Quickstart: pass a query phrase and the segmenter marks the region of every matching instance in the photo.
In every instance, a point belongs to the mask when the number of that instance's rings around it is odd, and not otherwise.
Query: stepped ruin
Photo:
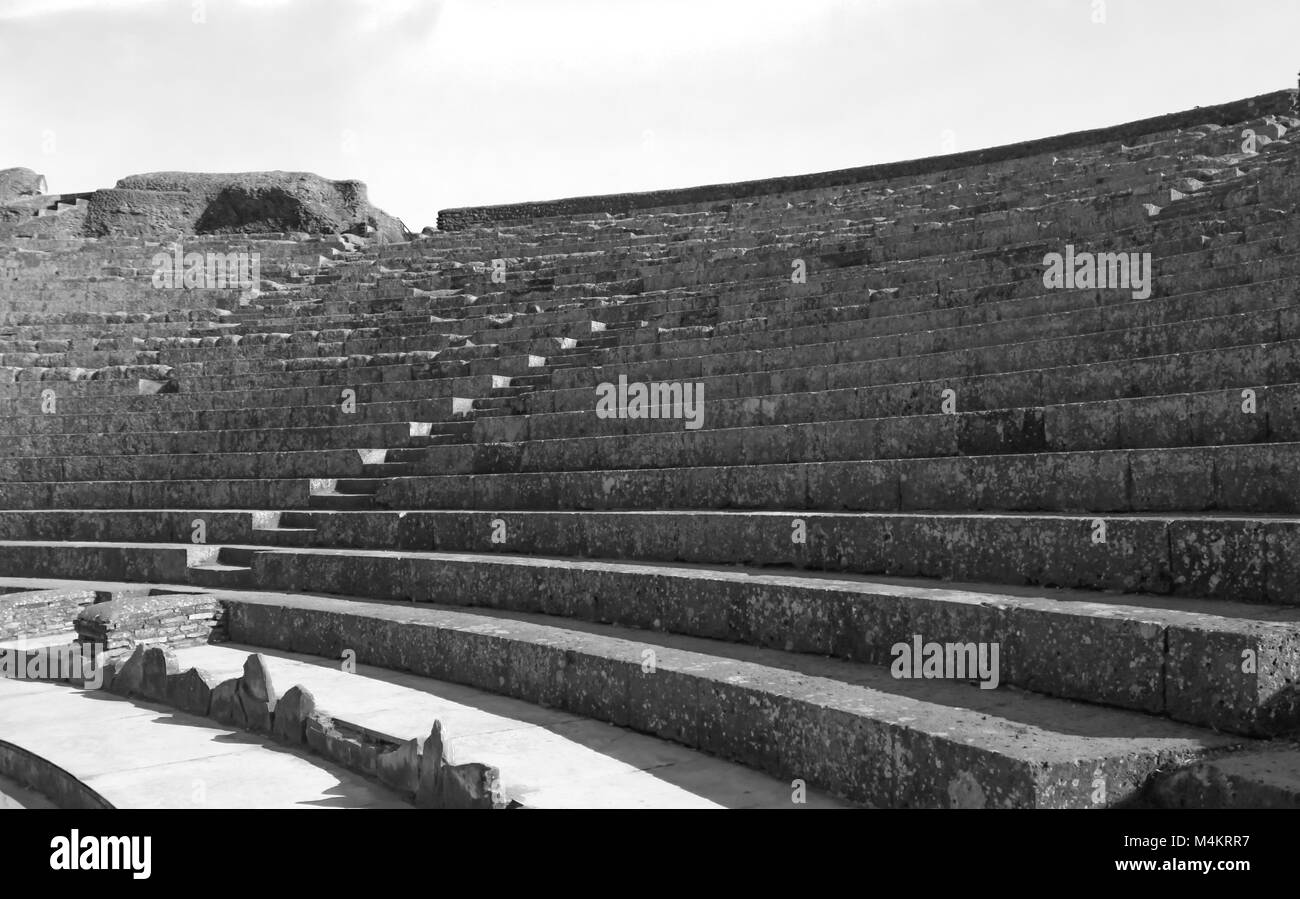
[[[106,690],[234,724],[335,760],[373,787],[373,801],[441,807],[724,805],[918,807],[1300,807],[1300,362],[1300,152],[1293,90],[1107,128],[974,152],[766,181],[445,211],[420,235],[369,203],[364,185],[298,173],[137,175],[90,194],[55,194],[28,168],[0,171],[0,634],[6,645],[99,647]],[[46,677],[39,692],[0,678],[0,714],[34,716],[5,740],[77,778],[64,792],[84,805],[131,805],[132,788],[82,772],[78,747],[50,739],[38,706],[81,715],[74,686]],[[409,677],[493,700],[513,739],[492,739],[482,708],[452,713]],[[240,281],[204,278],[213,257],[245,265]],[[617,739],[638,741],[621,768],[597,748]],[[708,771],[694,790],[645,771]],[[150,728],[126,718],[119,739],[148,745]]]

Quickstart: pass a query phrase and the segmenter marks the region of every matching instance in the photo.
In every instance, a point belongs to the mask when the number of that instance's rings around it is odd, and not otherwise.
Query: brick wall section
[[[125,597],[91,606],[83,610],[74,623],[79,643],[101,644],[107,652],[128,649],[142,643],[176,646],[195,645],[222,638],[224,613],[220,604],[209,594],[161,594]]]
[[[448,231],[544,218],[606,213],[625,213],[635,210],[683,205],[696,206],[771,194],[827,188],[857,183],[920,175],[969,166],[990,164],[1020,157],[1113,141],[1133,141],[1159,131],[1183,129],[1206,124],[1229,125],[1268,115],[1290,114],[1296,90],[1285,90],[1209,107],[1202,107],[1118,125],[973,151],[803,175],[639,193],[613,194],[504,205],[454,208],[439,212],[438,229]]]
[[[40,590],[0,594],[0,639],[12,639],[20,637],[33,637],[65,631],[81,610],[95,602],[97,594],[92,590]]]

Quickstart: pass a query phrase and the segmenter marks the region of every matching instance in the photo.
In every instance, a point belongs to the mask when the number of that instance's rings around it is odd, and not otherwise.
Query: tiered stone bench
[[[338,658],[462,685],[651,734],[865,806],[1287,805],[1288,737],[1300,727],[1300,274],[1300,177],[1289,91],[1038,143],[765,183],[444,212],[440,230],[403,243],[277,234],[195,238],[194,249],[262,254],[256,289],[158,290],[150,282],[151,244],[134,238],[11,238],[0,249],[8,275],[0,292],[0,577],[126,582],[218,596],[231,639],[253,647]],[[914,640],[999,647],[998,680],[896,676],[896,648]],[[1144,284],[1048,287],[1045,256],[1069,252],[1150,254]],[[698,421],[601,411],[602,386],[655,382],[702,390]]]

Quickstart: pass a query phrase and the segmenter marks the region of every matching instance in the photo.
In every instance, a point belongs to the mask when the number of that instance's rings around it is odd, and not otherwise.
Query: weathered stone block
[[[288,690],[275,706],[271,735],[278,740],[295,745],[306,743],[306,723],[316,710],[314,695],[306,688],[296,684]]]
[[[446,809],[504,809],[507,803],[502,792],[497,769],[478,763],[467,763],[460,765],[444,765],[440,781],[441,793],[438,807]]]
[[[259,733],[267,734],[271,733],[271,724],[273,711],[268,704],[249,695],[241,688],[236,692],[235,726]]]
[[[208,717],[211,709],[213,692],[218,684],[214,676],[201,669],[191,668],[183,672],[169,676],[167,680],[165,701],[174,708],[191,714]]]
[[[179,664],[174,653],[165,647],[149,646],[144,651],[142,665],[142,680],[139,692],[143,697],[154,701],[163,702],[167,700],[168,678],[179,673]]]
[[[253,654],[246,659],[239,683],[234,723],[259,733],[271,733],[272,719],[278,697],[266,667],[266,658],[260,654]]]
[[[132,653],[122,664],[113,677],[111,691],[125,697],[129,697],[140,692],[143,683],[145,647],[141,645],[137,645]]]
[[[380,781],[401,793],[413,795],[417,792],[419,782],[420,758],[418,741],[411,739],[402,744],[397,749],[385,752],[379,752],[376,757],[376,768]]]
[[[304,724],[304,740],[311,750],[322,756],[330,756],[328,741],[331,735],[338,736],[333,721],[329,716],[319,711],[313,711],[306,716]]]
[[[219,684],[211,693],[209,716],[220,723],[237,726],[242,714],[238,704],[238,693],[239,683],[238,679],[229,679]]]

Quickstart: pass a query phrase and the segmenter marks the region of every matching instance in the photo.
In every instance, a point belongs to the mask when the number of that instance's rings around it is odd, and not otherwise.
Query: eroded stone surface
[[[209,716],[220,723],[236,726],[241,726],[242,718],[242,711],[239,706],[238,694],[239,682],[237,678],[224,681],[211,690]]]
[[[142,697],[155,701],[167,701],[169,678],[179,674],[179,665],[174,652],[165,647],[150,646],[145,649],[142,661],[142,674],[139,692]]]
[[[211,714],[214,693],[218,683],[215,677],[202,669],[190,668],[180,673],[171,675],[167,679],[166,702],[177,709],[196,715],[207,717]]]
[[[376,757],[376,770],[379,778],[382,782],[404,794],[413,795],[417,792],[420,771],[419,754],[419,743],[412,739],[401,744],[399,748],[385,752],[379,752]]]
[[[275,706],[272,734],[275,738],[291,744],[302,744],[306,742],[306,731],[307,723],[316,710],[315,698],[309,689],[296,685],[288,689]]]
[[[144,674],[144,660],[146,649],[143,645],[138,645],[115,672],[110,688],[113,692],[125,697],[129,697],[140,693],[143,684]]]

